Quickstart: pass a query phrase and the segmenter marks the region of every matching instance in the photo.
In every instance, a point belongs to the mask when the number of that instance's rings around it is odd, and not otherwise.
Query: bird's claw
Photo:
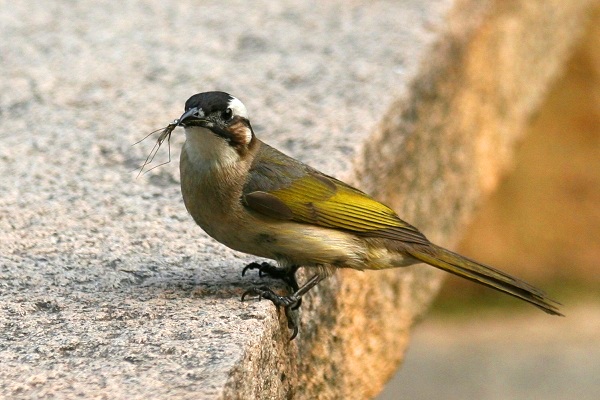
[[[277,306],[283,306],[288,322],[288,327],[292,330],[292,334],[289,340],[293,340],[297,335],[299,330],[299,315],[298,310],[302,302],[301,297],[296,295],[284,296],[280,296],[264,285],[263,287],[253,288],[242,294],[242,302],[248,296],[258,296],[258,300],[264,298],[272,301]],[[267,262],[258,263],[254,262],[247,265],[242,271],[242,277],[249,270],[257,269],[261,278],[266,276],[283,281],[290,286],[293,292],[297,291],[299,287],[295,275],[298,268],[297,266],[289,268],[279,268],[274,265]]]
[[[292,330],[292,334],[289,339],[291,341],[295,339],[298,334],[299,330],[299,318],[298,309],[296,308],[291,308],[287,307],[283,310],[285,310],[285,314],[288,322],[288,328]]]
[[[251,295],[258,296],[259,300],[263,298],[270,300],[277,306],[282,306],[288,308],[294,308],[300,299],[296,296],[292,295],[288,296],[282,296],[278,295],[268,287],[264,286],[256,288],[252,288],[246,291],[242,296],[242,302],[246,296]]]
[[[299,289],[299,287],[295,274],[298,269],[298,266],[294,266],[290,268],[281,268],[267,262],[257,263],[259,262],[253,262],[244,267],[242,274],[243,277],[248,270],[258,269],[260,278],[267,276],[276,279],[281,280],[291,287],[293,293]],[[300,307],[301,300],[296,307]]]
[[[258,296],[259,301],[264,298],[273,302],[277,307],[281,306],[284,307],[285,314],[288,321],[288,328],[292,330],[292,334],[289,340],[293,340],[297,335],[299,330],[298,313],[299,304],[301,299],[295,295],[283,296],[278,295],[269,288],[265,286],[255,288],[251,288],[242,294],[241,300],[244,301],[247,296]]]

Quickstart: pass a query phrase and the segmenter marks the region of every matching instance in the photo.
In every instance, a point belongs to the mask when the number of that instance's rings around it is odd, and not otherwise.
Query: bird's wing
[[[245,206],[254,211],[272,218],[293,221],[349,231],[365,237],[374,237],[423,244],[429,244],[428,239],[413,226],[401,220],[393,210],[358,190],[336,179],[323,174],[268,147],[269,152],[256,162],[250,171],[248,180],[245,185],[242,200]]]

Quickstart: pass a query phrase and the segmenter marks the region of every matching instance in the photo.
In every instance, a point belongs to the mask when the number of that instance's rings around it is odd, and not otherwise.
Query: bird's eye
[[[227,121],[231,120],[233,116],[233,112],[231,108],[227,108],[223,113],[222,116],[223,120]]]

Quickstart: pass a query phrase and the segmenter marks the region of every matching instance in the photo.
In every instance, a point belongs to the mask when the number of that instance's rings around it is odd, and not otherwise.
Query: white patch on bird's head
[[[247,146],[251,142],[253,135],[252,131],[249,126],[249,121],[247,109],[240,100],[230,95],[231,99],[229,100],[227,108],[231,110],[234,118],[238,116],[237,121],[230,125],[229,125],[228,129],[233,136],[235,143]]]
[[[238,99],[232,96],[231,95],[231,99],[228,104],[228,108],[229,108],[233,111],[233,115],[236,115],[242,117],[249,120],[247,110],[243,103]]]

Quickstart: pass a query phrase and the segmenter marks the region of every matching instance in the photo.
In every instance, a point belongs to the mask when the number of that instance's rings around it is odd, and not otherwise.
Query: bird
[[[231,249],[275,261],[276,265],[267,262],[247,264],[241,274],[254,269],[265,275],[284,280],[292,290],[289,295],[279,295],[267,286],[254,287],[242,294],[242,302],[247,296],[267,299],[285,310],[293,340],[299,332],[299,322],[292,316],[300,306],[304,295],[339,268],[349,268],[357,270],[380,270],[424,263],[530,303],[549,314],[563,316],[558,308],[560,304],[532,285],[490,266],[471,259],[432,243],[417,228],[401,219],[394,210],[358,189],[285,154],[263,142],[255,135],[246,107],[239,99],[223,91],[210,91],[193,95],[186,101],[184,113],[166,128],[159,143],[177,127],[184,127],[185,139],[180,156],[180,177],[182,197],[187,210],[195,222],[210,236]],[[309,271],[309,278],[300,286],[295,274],[300,267]]]

